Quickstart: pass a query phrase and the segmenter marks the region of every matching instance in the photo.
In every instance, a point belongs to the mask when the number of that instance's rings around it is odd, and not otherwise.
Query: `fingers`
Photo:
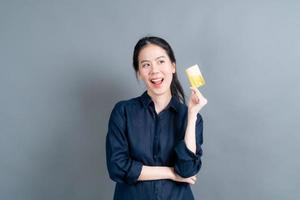
[[[199,89],[194,87],[190,87],[190,88],[192,91],[192,98],[197,100],[195,102],[199,103],[200,102],[204,105],[206,105],[208,101],[207,100],[202,94],[199,90]],[[193,97],[194,95],[198,98]]]
[[[174,181],[181,182],[185,182],[191,184],[195,184],[197,179],[196,175],[186,178],[184,178],[180,176],[177,174],[176,175],[176,179],[175,177]]]
[[[190,177],[195,181],[197,180],[197,177],[196,176],[192,176],[194,177]]]
[[[197,178],[198,177],[194,176],[190,178],[195,182],[196,182]]]
[[[194,103],[198,104],[199,102],[199,98],[194,87],[190,87],[192,94],[191,95],[191,99]]]
[[[194,93],[199,97],[200,97],[204,98],[202,94],[199,90],[198,88],[194,87],[190,87],[190,88],[193,92]]]
[[[196,182],[196,180],[191,178],[190,179],[190,184],[195,184]]]
[[[195,184],[197,179],[197,177],[195,176],[190,177],[188,179],[188,183],[193,184]]]

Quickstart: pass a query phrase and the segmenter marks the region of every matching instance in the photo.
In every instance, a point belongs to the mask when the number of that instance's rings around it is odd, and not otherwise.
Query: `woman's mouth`
[[[157,78],[153,79],[150,79],[150,81],[155,87],[159,87],[162,83],[164,80],[164,78]]]

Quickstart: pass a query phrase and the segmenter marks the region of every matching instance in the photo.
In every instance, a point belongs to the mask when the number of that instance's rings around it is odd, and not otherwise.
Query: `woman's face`
[[[156,45],[150,44],[143,48],[140,52],[138,57],[139,65],[138,75],[139,79],[143,80],[147,88],[149,95],[153,95],[160,96],[164,94],[171,94],[170,86],[172,81],[173,73],[175,73],[175,63],[172,63],[169,57],[164,49]]]

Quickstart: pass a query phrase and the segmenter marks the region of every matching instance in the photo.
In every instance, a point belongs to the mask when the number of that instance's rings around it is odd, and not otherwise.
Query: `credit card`
[[[192,87],[196,87],[197,88],[205,85],[205,81],[203,76],[198,65],[196,65],[198,64],[194,65],[186,69],[185,71],[189,81]]]

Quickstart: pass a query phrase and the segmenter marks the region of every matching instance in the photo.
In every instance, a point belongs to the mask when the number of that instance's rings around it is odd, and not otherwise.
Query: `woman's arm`
[[[188,116],[188,118],[186,130],[184,140],[186,145],[189,150],[195,154],[196,152],[196,141],[195,130],[197,117],[197,113],[190,113],[189,111]]]
[[[187,126],[184,139],[187,148],[195,154],[196,152],[196,128],[195,130],[196,125],[197,115],[198,113],[202,108],[204,106],[207,104],[207,99],[203,97],[203,96],[199,91],[197,88],[190,88],[192,89],[192,93],[191,97],[189,101],[188,110],[188,117]]]
[[[140,181],[153,180],[168,179],[172,179],[174,175],[171,169],[171,167],[159,166],[149,166],[143,165],[141,173],[138,179]]]
[[[192,89],[192,93],[191,97],[189,101],[188,108],[187,125],[184,138],[177,143],[175,147],[175,151],[176,157],[174,168],[176,173],[185,178],[190,177],[198,173],[200,169],[202,164],[201,160],[202,152],[201,146],[203,142],[203,121],[201,115],[198,113],[207,102],[206,98],[203,97],[199,90],[195,88],[190,88]]]
[[[136,183],[142,169],[143,163],[133,159],[129,156],[128,143],[126,136],[126,127],[125,120],[123,112],[123,107],[122,103],[117,103],[113,109],[109,120],[108,131],[106,137],[106,158],[109,175],[112,180],[116,182],[123,183],[132,184]]]
[[[159,166],[147,166],[143,165],[141,173],[138,179],[138,181],[157,180],[164,179],[168,179],[179,182],[186,182],[191,184],[195,184],[196,178],[196,176],[194,176],[187,178],[183,178],[176,174],[174,170],[175,169],[171,167]]]

